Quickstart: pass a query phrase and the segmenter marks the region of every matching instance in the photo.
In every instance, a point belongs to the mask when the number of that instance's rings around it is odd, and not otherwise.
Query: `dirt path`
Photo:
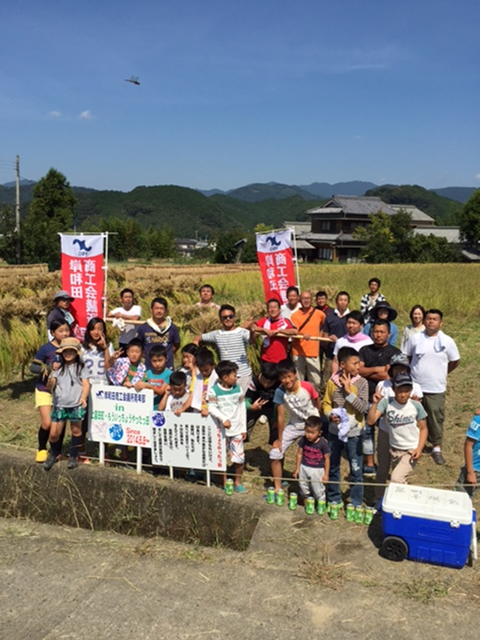
[[[0,520],[0,636],[5,640],[128,638],[204,638],[280,640],[290,638],[374,639],[401,638],[477,638],[480,595],[480,574],[476,567],[453,570],[406,562],[396,565],[379,557],[374,545],[379,531],[335,522],[274,507],[261,522],[247,552],[195,547],[159,539],[150,540],[36,524],[21,520]]]

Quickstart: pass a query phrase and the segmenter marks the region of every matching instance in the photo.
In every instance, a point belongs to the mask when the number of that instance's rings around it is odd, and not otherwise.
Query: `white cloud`
[[[475,179],[480,181],[480,173],[477,173],[474,177]]]
[[[51,110],[48,115],[51,117],[56,118],[58,118],[62,116],[61,112],[55,110]]]
[[[80,113],[79,118],[82,120],[92,120],[94,117],[91,111],[92,110],[85,110]]]

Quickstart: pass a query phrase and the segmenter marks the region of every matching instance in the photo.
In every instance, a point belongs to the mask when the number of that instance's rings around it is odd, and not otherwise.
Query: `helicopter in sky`
[[[135,85],[136,85],[140,86],[139,77],[133,76],[132,75],[130,79],[125,79],[126,82],[129,82]]]

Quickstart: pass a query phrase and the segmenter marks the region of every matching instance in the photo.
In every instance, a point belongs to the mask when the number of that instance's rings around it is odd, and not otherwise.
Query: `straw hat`
[[[78,338],[70,337],[65,339],[61,341],[60,347],[57,348],[56,352],[61,353],[66,350],[72,349],[80,353],[81,348],[81,344]]]

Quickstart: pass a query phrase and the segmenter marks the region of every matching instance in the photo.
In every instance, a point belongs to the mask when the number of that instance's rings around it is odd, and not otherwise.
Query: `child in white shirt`
[[[238,368],[237,364],[229,361],[221,361],[215,369],[219,379],[210,390],[208,397],[208,409],[211,416],[225,429],[227,446],[235,470],[234,487],[236,493],[246,493],[247,490],[242,483],[242,478],[245,462],[244,448],[243,443],[247,432],[245,394],[237,382],[237,374]],[[223,482],[226,486],[226,474],[223,474]]]

